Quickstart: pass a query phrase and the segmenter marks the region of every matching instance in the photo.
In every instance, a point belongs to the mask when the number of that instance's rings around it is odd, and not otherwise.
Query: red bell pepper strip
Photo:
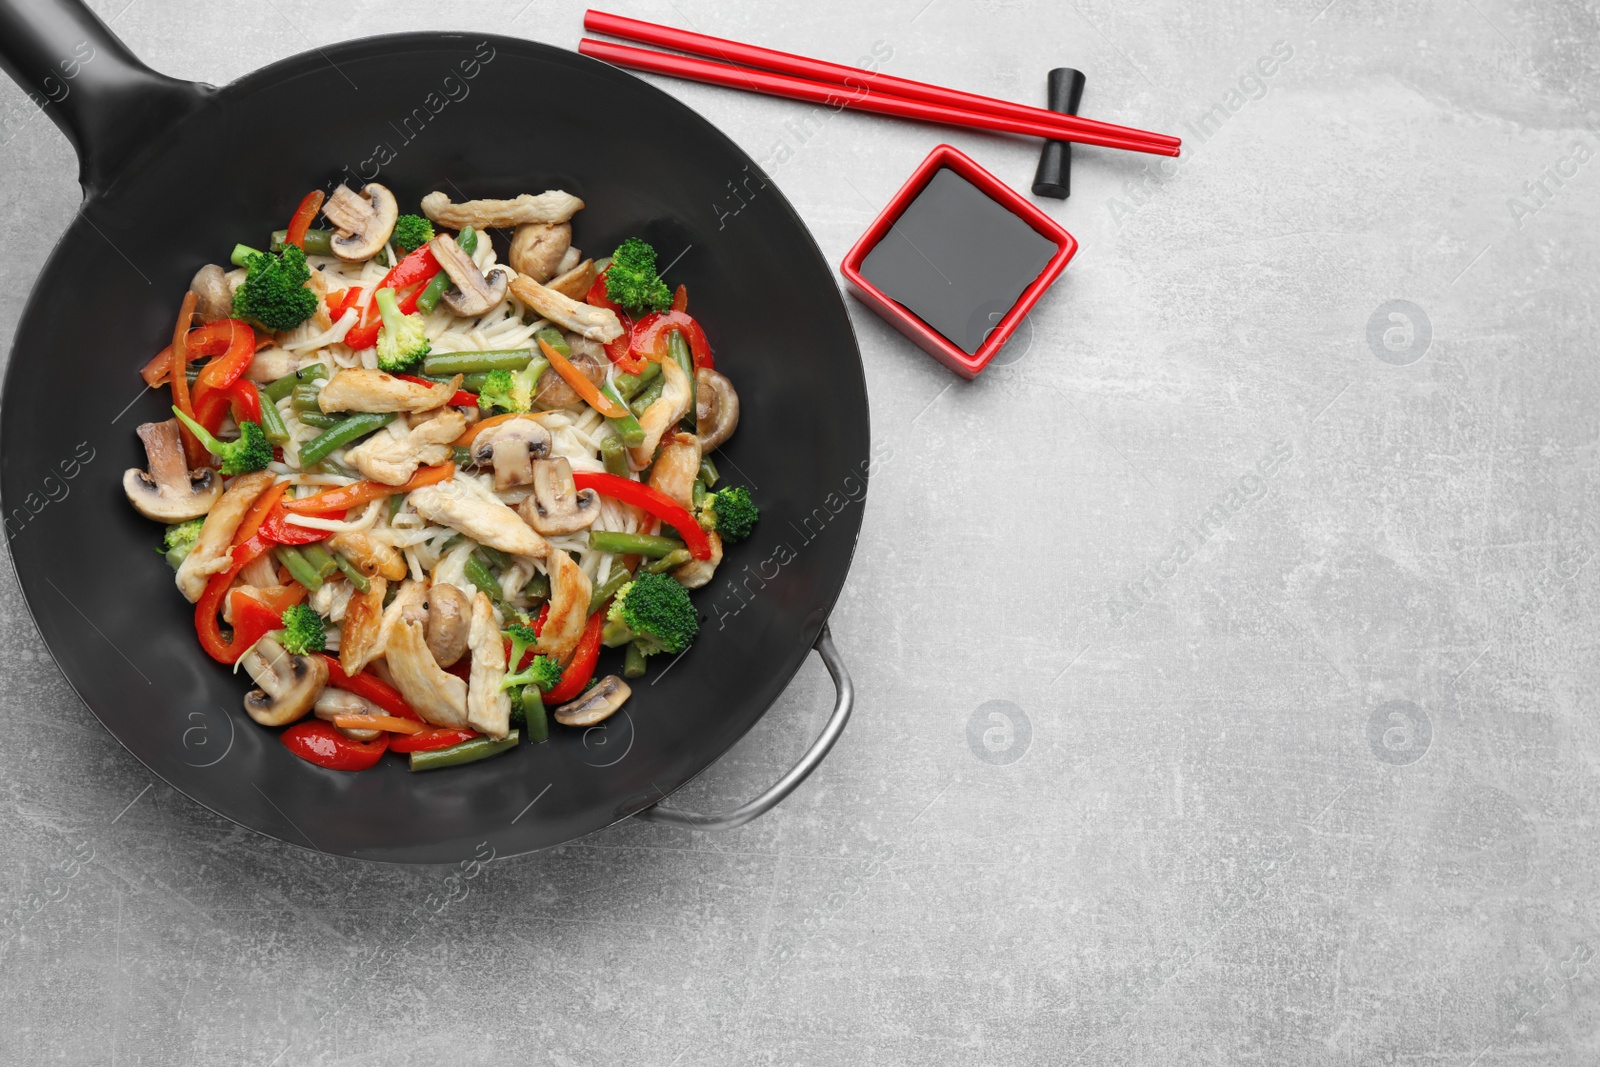
[[[169,374],[174,407],[185,415],[192,418],[194,414],[186,369],[188,360],[187,338],[199,296],[191,290],[185,294],[175,326],[171,346],[173,372]],[[201,466],[209,454],[193,433],[179,420],[180,438],[190,468]]]
[[[233,631],[230,647],[240,649],[250,648],[266,634],[283,627],[281,613],[239,589],[233,589],[229,594],[228,599]]]
[[[453,476],[456,469],[452,462],[419,469],[412,478],[400,485],[394,486],[368,481],[359,482],[329,490],[307,497],[284,501],[284,509],[291,513],[323,515],[331,512],[342,511],[361,506],[374,500],[409,492],[415,489],[447,480]]]
[[[480,736],[476,731],[446,728],[436,728],[407,736],[397,736],[390,739],[390,750],[399,753],[407,753],[415,751],[428,751],[453,746]]]
[[[255,331],[247,324],[238,320],[220,320],[230,325],[231,332],[226,349],[219,358],[214,359],[201,370],[195,382],[196,396],[209,389],[225,389],[242,376],[254,357],[257,348]]]
[[[683,333],[692,351],[694,369],[714,369],[714,358],[705,333],[696,320],[681,310],[647,315],[636,324],[632,333],[631,353],[634,358],[660,361],[667,357],[667,333],[676,329]]]
[[[185,340],[190,361],[202,357],[212,357],[220,355],[230,347],[238,320],[224,319],[190,330]],[[141,374],[147,385],[153,388],[166,383],[170,374],[172,350],[170,344],[149,361],[141,370]],[[258,339],[257,348],[262,343],[262,339]]]
[[[361,771],[373,767],[389,747],[389,735],[382,734],[372,742],[357,742],[347,737],[331,724],[319,719],[306,719],[288,727],[280,736],[283,743],[295,755],[318,766],[339,771]]]
[[[645,360],[633,358],[631,351],[631,339],[634,326],[633,320],[622,311],[616,313],[624,331],[616,338],[603,347],[608,357],[623,373],[638,374],[644,369]]]
[[[412,287],[417,288],[398,302],[402,313],[408,314],[414,311],[422,286],[431,280],[442,268],[426,244],[405,256],[373,289],[391,288],[398,291]],[[361,321],[347,332],[344,343],[352,348],[359,349],[371,347],[375,344],[381,323],[381,316],[374,299],[368,305]]]
[[[342,668],[337,657],[323,653],[323,657],[329,669],[329,685],[358,695],[397,717],[418,721],[425,721],[406,701],[399,691],[365,670],[355,675],[347,675]]]
[[[602,606],[600,610],[589,616],[583,633],[571,659],[563,671],[561,678],[556,686],[542,695],[542,702],[548,705],[565,703],[579,696],[594,674],[601,644],[602,630],[608,607]]]
[[[251,421],[261,423],[261,401],[259,391],[255,383],[245,378],[240,377],[223,391],[231,406],[236,422]]]
[[[585,297],[585,302],[593,306],[602,307],[620,313],[623,308],[609,298],[606,280],[607,269],[598,275]]]
[[[449,406],[462,406],[476,408],[478,404],[478,395],[459,389],[448,403]],[[407,374],[395,374],[394,377],[417,384],[431,387],[440,384],[419,376]]]
[[[686,312],[687,308],[687,294],[686,285],[681,284],[676,288],[671,305],[670,310],[674,312]]]
[[[275,544],[295,546],[309,544],[331,537],[331,531],[304,526],[287,521],[290,513],[285,506],[285,501],[280,500],[264,518],[259,529],[260,535]],[[345,512],[334,512],[319,516],[333,519],[344,519]]]
[[[320,190],[313,190],[302,199],[288,225],[285,243],[303,249],[305,235],[316,215],[323,205],[325,194]]]
[[[213,575],[195,606],[195,627],[201,644],[207,653],[220,662],[232,665],[249,646],[223,637],[218,619],[223,600],[234,580],[242,569],[269,549],[272,544],[259,535],[253,535],[233,548],[231,566],[226,570]]]
[[[711,546],[708,536],[688,510],[661,491],[637,481],[603,472],[573,471],[575,487],[579,490],[592,488],[601,494],[640,508],[678,530],[693,557],[702,560],[711,558]]]

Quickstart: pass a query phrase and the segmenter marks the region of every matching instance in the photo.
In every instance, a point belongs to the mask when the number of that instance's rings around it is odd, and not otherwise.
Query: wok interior
[[[167,781],[222,815],[282,839],[340,854],[417,862],[461,859],[487,840],[500,856],[553,845],[635,812],[697,774],[754,724],[796,671],[841,587],[859,525],[869,451],[864,383],[854,338],[827,263],[774,186],[762,186],[748,157],[687,109],[628,75],[561,50],[503,38],[404,35],[341,46],[280,63],[229,87],[128,173],[72,227],[40,277],[16,337],[0,417],[1,485],[15,566],[43,634],[72,684],[119,739]],[[741,431],[716,456],[751,486],[764,514],[755,536],[733,549],[714,583],[695,595],[704,628],[697,644],[603,727],[554,730],[550,741],[465,770],[412,776],[395,760],[360,776],[324,771],[299,761],[239,709],[248,681],[211,662],[194,643],[192,616],[154,550],[161,531],[121,502],[121,472],[143,461],[133,427],[165,416],[161,391],[141,392],[137,369],[168,340],[178,300],[195,268],[283,226],[305,188],[379,177],[407,204],[438,188],[460,199],[565,188],[587,201],[575,224],[575,244],[598,251],[636,234],[657,246],[672,284],[685,283],[720,361],[738,381],[744,409]],[[754,193],[736,217],[724,215],[729,181]],[[73,404],[41,403],[59,397],[72,382]]]

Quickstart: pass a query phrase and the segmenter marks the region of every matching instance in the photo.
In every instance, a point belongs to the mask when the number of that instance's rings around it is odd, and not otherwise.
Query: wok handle
[[[204,104],[213,88],[160,75],[142,63],[81,0],[0,0],[0,67],[27,92],[31,101],[47,113],[73,144],[80,162],[80,182],[87,197],[105,189],[138,152],[184,117]]]
[[[657,804],[637,813],[637,817],[650,821],[706,830],[732,829],[745,824],[766,813],[793,792],[821,763],[843,732],[851,713],[854,700],[853,683],[832,641],[828,626],[824,624],[813,646],[821,658],[835,684],[837,694],[834,709],[821,733],[797,763],[772,786],[754,799],[726,813],[712,814],[686,811]]]

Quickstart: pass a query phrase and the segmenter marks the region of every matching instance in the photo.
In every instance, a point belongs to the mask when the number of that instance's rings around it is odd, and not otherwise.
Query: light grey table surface
[[[1085,114],[1186,136],[1184,162],[1082,150],[1070,202],[1040,202],[1084,247],[997,366],[972,383],[958,380],[853,301],[878,439],[893,449],[873,479],[857,559],[831,625],[860,688],[857,717],[824,767],[777,811],[739,831],[707,834],[633,823],[451,883],[452,868],[398,868],[336,860],[266,840],[219,820],[150,776],[76,701],[39,640],[8,568],[0,575],[0,976],[0,1061],[145,1064],[1439,1064],[1593,1064],[1599,1051],[1596,678],[1596,338],[1600,16],[1592,4],[1493,0],[1067,3],[935,0],[750,6],[639,0],[626,13],[849,62],[882,48],[886,71],[1036,102],[1054,65],[1086,70]],[[582,8],[549,0],[353,3],[94,0],[138,54],[169,74],[222,83],[286,54],[379,30],[465,27],[575,44]],[[1031,181],[1035,144],[853,115],[833,116],[802,141],[787,124],[802,106],[663,80],[760,160],[790,150],[773,174],[835,264],[926,152],[945,139],[1020,189]],[[10,138],[0,156],[0,338],[7,347],[29,286],[79,199],[70,147],[8,81],[0,89]],[[707,807],[741,802],[792,762],[822,724],[832,689],[813,660],[754,732],[678,799]],[[466,891],[425,925],[401,917],[458,884]]]

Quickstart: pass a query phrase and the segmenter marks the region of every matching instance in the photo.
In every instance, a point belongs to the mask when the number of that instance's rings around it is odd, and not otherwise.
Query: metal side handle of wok
[[[793,792],[820,764],[840,737],[850,717],[854,700],[853,683],[832,641],[829,628],[824,624],[813,646],[820,656],[836,687],[836,699],[834,709],[821,733],[797,763],[766,791],[750,801],[728,812],[713,814],[687,811],[658,804],[637,813],[637,817],[645,820],[699,829],[716,830],[737,828],[766,813]]]
[[[0,66],[63,131],[75,148],[80,162],[80,182],[87,197],[107,187],[127,163],[178,121],[203,105],[212,88],[162,75],[143,64],[81,0],[0,0]]]

